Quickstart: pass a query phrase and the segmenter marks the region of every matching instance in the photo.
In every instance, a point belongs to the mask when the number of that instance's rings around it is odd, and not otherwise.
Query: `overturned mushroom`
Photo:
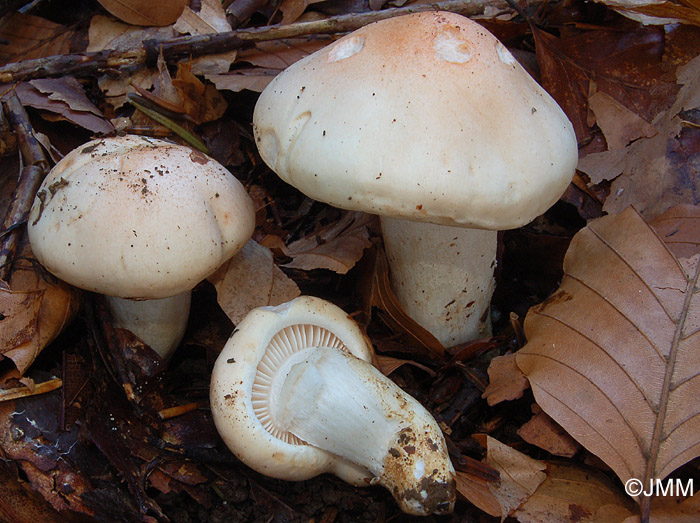
[[[379,214],[391,272],[391,286],[406,312],[448,347],[490,333],[489,305],[494,287],[497,230],[523,226],[552,206],[571,182],[577,162],[577,144],[571,123],[553,99],[538,85],[495,37],[475,22],[454,13],[430,12],[398,17],[368,25],[297,62],[276,77],[261,94],[254,111],[254,131],[261,157],[280,177],[310,197],[346,209]]]
[[[285,480],[303,480],[325,472],[333,473],[347,482],[360,486],[378,483],[389,489],[403,511],[419,515],[451,512],[455,499],[455,476],[440,428],[424,407],[371,365],[373,351],[368,339],[342,309],[319,298],[304,296],[279,306],[256,308],[241,322],[218,358],[213,371],[210,391],[212,411],[217,428],[227,446],[247,465],[264,474]]]
[[[116,326],[130,330],[166,360],[182,339],[189,314],[191,289],[237,252],[252,235],[254,224],[253,204],[240,182],[216,161],[190,148],[147,137],[126,136],[94,140],[74,150],[57,163],[43,182],[29,215],[28,231],[32,249],[41,263],[57,277],[81,288],[106,295]]]

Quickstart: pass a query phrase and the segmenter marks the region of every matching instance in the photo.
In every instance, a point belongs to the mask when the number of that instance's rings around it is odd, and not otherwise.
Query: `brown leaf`
[[[469,475],[456,470],[456,485],[457,491],[471,503],[488,514],[495,517],[501,517],[501,506],[499,502],[492,493],[488,485],[480,481],[475,480]]]
[[[36,16],[19,13],[14,13],[3,18],[0,27],[0,37],[8,41],[8,45],[0,45],[0,63],[15,62],[25,59],[37,58],[68,53],[70,49],[70,41],[75,33],[61,25]]]
[[[21,483],[4,467],[0,467],[0,490],[3,494],[0,498],[0,520],[16,523],[34,523],[38,521],[49,521],[57,523],[69,521],[51,508],[45,500],[26,487],[26,483]]]
[[[278,305],[299,296],[300,292],[296,284],[290,279],[275,265],[271,252],[253,240],[249,240],[240,252],[227,262],[212,275],[208,279],[215,287],[217,291],[217,300],[221,307],[234,324],[238,324],[249,311],[259,306]]]
[[[664,30],[653,27],[641,27],[632,31],[612,31],[604,29],[581,32],[558,38],[539,29],[533,29],[542,84],[560,105],[572,122],[579,141],[585,141],[591,137],[591,130],[587,122],[589,92],[595,91],[605,93],[647,122],[651,122],[658,113],[668,107],[668,99],[676,90],[673,80],[664,69]]]
[[[514,400],[520,398],[530,385],[527,380],[515,363],[515,354],[507,354],[509,355],[500,356],[493,358],[488,368],[489,380],[489,384],[484,392],[482,396],[491,406],[507,400]]]
[[[677,258],[690,258],[700,252],[700,206],[687,204],[675,206],[662,215],[653,220],[651,223],[657,233]]]
[[[38,355],[63,329],[74,317],[78,309],[78,291],[72,287],[41,271],[37,262],[33,259],[33,263],[16,263],[10,282],[10,290],[0,289],[0,314],[2,329],[0,329],[0,351],[4,357],[11,359],[20,373],[23,375]],[[28,249],[22,252],[22,259],[27,261]]]
[[[72,77],[65,77],[56,79],[40,79],[27,82],[18,85],[15,90],[22,104],[28,106],[58,114],[63,118],[95,133],[110,133],[115,129],[97,107],[87,98],[80,83]]]
[[[303,14],[305,10],[309,5],[323,1],[324,0],[283,0],[279,8],[283,15],[281,23],[283,25],[297,21],[299,17]]]
[[[129,24],[147,26],[166,26],[175,22],[183,11],[184,7],[188,4],[188,0],[151,0],[147,2],[140,0],[98,0],[101,5],[109,12],[117,18]]]
[[[517,353],[517,364],[526,375],[540,407],[585,447],[604,461],[624,481],[634,477],[646,484],[652,478],[663,478],[700,453],[700,405],[696,400],[700,392],[700,292],[698,288],[698,259],[687,271],[670,252],[662,240],[634,209],[595,220],[574,237],[564,263],[565,275],[557,292],[543,303],[529,310],[524,328],[529,342]]]
[[[533,407],[534,416],[517,431],[519,436],[529,443],[543,449],[553,455],[567,457],[573,457],[580,449],[580,445],[535,404]]]
[[[588,174],[594,184],[607,180],[612,180],[610,195],[605,202],[604,210],[616,214],[632,204],[646,217],[651,219],[665,211],[674,204],[691,202],[696,204],[700,190],[700,179],[697,161],[693,154],[700,142],[700,129],[684,129],[679,115],[683,109],[700,106],[700,56],[678,70],[678,83],[683,86],[670,109],[660,113],[652,123],[658,134],[650,138],[641,138],[625,148],[587,155],[580,160],[578,168]]]
[[[376,216],[356,211],[346,211],[339,220],[317,231],[287,245],[280,241],[276,241],[272,238],[267,239],[271,246],[279,249],[287,256],[292,258],[291,262],[281,265],[284,267],[304,270],[327,269],[340,274],[346,274],[361,258],[365,249],[371,246],[369,235],[369,228],[376,219]]]
[[[226,110],[228,104],[223,97],[213,85],[209,84],[205,84],[201,81],[193,74],[190,63],[180,63],[178,67],[176,76],[172,81],[180,96],[182,107],[187,115],[191,118],[194,123],[199,124],[216,120],[222,116]]]
[[[325,38],[306,39],[301,37],[288,39],[257,43],[255,48],[238,52],[237,64],[247,63],[256,67],[245,67],[241,65],[231,72],[219,74],[207,74],[206,78],[215,84],[217,88],[238,92],[244,89],[261,92],[274,77],[288,66],[311,53],[329,44],[332,40]]]
[[[597,470],[581,467],[574,464],[564,464],[548,462],[546,470],[547,477],[536,490],[512,515],[522,523],[538,523],[544,521],[569,521],[597,523],[618,523],[635,514],[634,504],[624,495],[621,489],[604,474]]]
[[[489,483],[489,489],[500,505],[502,517],[508,516],[536,491],[539,486],[546,478],[545,463],[531,458],[489,436],[478,435],[477,439],[486,447],[487,451],[485,462],[500,473],[500,480],[499,484]]]
[[[188,5],[174,26],[175,30],[182,34],[197,35],[218,33],[231,31],[232,28],[226,17],[226,13],[220,1],[214,0],[202,0],[199,12],[195,12]],[[193,74],[215,74],[227,72],[237,56],[237,51],[233,50],[223,53],[211,54],[193,59],[190,63]]]
[[[596,118],[596,122],[604,134],[609,150],[624,148],[638,138],[654,136],[658,133],[654,127],[610,96],[601,92],[597,92],[589,98],[589,105]]]

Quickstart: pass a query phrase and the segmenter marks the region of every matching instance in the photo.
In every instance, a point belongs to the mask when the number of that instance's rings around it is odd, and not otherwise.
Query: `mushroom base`
[[[168,361],[184,336],[189,315],[191,299],[191,292],[189,291],[169,298],[146,300],[138,300],[109,296],[105,296],[112,315],[113,326],[130,331],[159,354],[163,360]]]
[[[382,230],[390,271],[391,287],[401,305],[409,316],[430,332],[444,345],[448,347],[491,334],[489,307],[495,285],[494,272],[496,264],[497,231],[471,229],[417,222],[394,218],[381,217]]]

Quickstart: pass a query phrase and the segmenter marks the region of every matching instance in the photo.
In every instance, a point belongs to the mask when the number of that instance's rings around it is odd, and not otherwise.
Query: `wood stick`
[[[13,92],[2,100],[4,110],[10,124],[17,134],[18,141],[24,164],[18,184],[13,193],[11,201],[0,229],[0,280],[9,281],[13,261],[24,230],[21,226],[26,220],[38,189],[49,168],[49,164],[38,141],[34,137],[28,116],[16,94]]]
[[[482,13],[488,0],[446,0],[428,4],[421,4],[356,14],[340,15],[321,20],[238,30],[212,34],[182,37],[163,41],[147,40],[142,46],[124,51],[110,50],[86,53],[59,55],[10,63],[0,68],[0,84],[39,78],[72,75],[81,75],[103,70],[130,68],[155,64],[161,50],[166,61],[187,57],[194,57],[253,46],[256,42],[260,42],[312,35],[341,33],[355,30],[370,23],[401,15],[424,11],[441,10],[472,16]]]

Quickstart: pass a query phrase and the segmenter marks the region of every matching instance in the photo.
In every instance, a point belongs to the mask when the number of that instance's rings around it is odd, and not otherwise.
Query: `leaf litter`
[[[123,106],[127,92],[146,90],[163,110],[173,103],[187,108],[189,130],[215,143],[217,130],[224,130],[231,144],[215,148],[256,199],[257,243],[251,243],[247,260],[231,262],[195,291],[192,320],[185,344],[166,371],[128,331],[110,330],[99,307],[88,307],[47,352],[25,374],[27,384],[61,377],[65,388],[48,394],[6,401],[0,413],[7,434],[0,442],[4,454],[53,508],[118,520],[312,518],[328,521],[377,521],[397,518],[394,507],[382,491],[357,489],[323,478],[292,485],[258,476],[236,462],[219,443],[207,409],[208,370],[227,334],[248,309],[304,292],[331,297],[364,325],[381,355],[382,368],[429,407],[445,432],[463,496],[474,503],[458,502],[458,512],[463,518],[514,517],[523,522],[554,518],[584,521],[619,521],[639,513],[604,467],[584,468],[579,462],[599,457],[619,474],[613,454],[622,454],[636,472],[662,474],[693,458],[693,432],[678,421],[693,411],[697,367],[676,324],[697,331],[697,298],[683,300],[698,264],[697,217],[697,128],[688,125],[688,112],[697,107],[697,28],[686,26],[644,27],[600,8],[580,11],[576,6],[557,2],[540,8],[536,15],[544,24],[522,24],[510,14],[494,25],[519,55],[538,54],[529,67],[564,108],[575,125],[582,150],[577,197],[566,198],[586,219],[634,205],[650,221],[678,202],[687,203],[654,220],[655,234],[633,210],[605,218],[607,227],[639,240],[635,251],[643,260],[642,283],[650,283],[666,309],[649,320],[643,316],[654,310],[615,279],[634,278],[613,264],[616,255],[575,238],[564,267],[569,272],[571,258],[583,255],[581,282],[599,279],[598,293],[607,299],[588,303],[567,271],[557,292],[565,232],[581,228],[580,223],[552,212],[540,228],[523,229],[522,242],[505,241],[501,286],[518,292],[500,297],[495,308],[497,336],[446,350],[400,309],[392,295],[378,233],[366,217],[330,212],[322,205],[307,206],[295,190],[281,186],[257,158],[249,127],[254,97],[281,69],[330,42],[329,37],[308,37],[269,42],[228,54],[225,59],[203,58],[129,72],[106,71],[62,85],[33,80],[31,93],[37,103],[61,103],[62,117],[91,115],[127,121],[125,128],[140,132],[169,133]],[[557,384],[556,413],[541,399],[545,385],[556,378],[536,366],[528,367],[535,400],[556,423],[540,412],[531,420],[532,396],[514,363],[534,358],[531,352],[554,344],[558,350],[576,336],[560,325],[537,326],[555,312],[578,327],[566,309],[574,306],[576,321],[592,321],[593,330],[579,329],[602,346],[628,350],[632,340],[637,341],[621,372],[589,362],[575,408],[597,390],[607,390],[615,401],[635,401],[648,412],[624,419],[616,402],[605,412],[630,444],[625,450],[579,435],[581,419],[567,411],[575,380]],[[89,32],[77,27],[90,49],[133,49],[146,39],[229,29],[217,4],[205,1],[201,10],[193,3],[174,27],[134,27],[91,12]],[[76,27],[14,14],[1,29],[11,43],[5,60],[67,52]],[[246,24],[325,17],[326,3],[286,1],[281,13],[260,1]],[[17,335],[34,347],[40,338],[38,294],[24,304],[9,303],[2,327],[15,324]],[[669,503],[655,499],[650,512],[656,517],[693,517],[698,505],[691,499]],[[529,342],[520,352],[521,337],[507,322],[508,312],[553,293],[549,301],[532,308],[524,326]],[[573,461],[534,460],[524,439],[542,448],[538,456],[576,452]],[[53,116],[38,112],[49,141],[60,143]],[[631,328],[606,328],[621,310],[633,320]],[[645,14],[693,17],[666,4]],[[642,369],[636,359],[653,341],[658,351]],[[586,447],[564,449],[562,427]],[[493,357],[508,354],[499,373],[485,371]],[[335,7],[335,15],[358,8],[349,2]],[[78,101],[75,95],[86,96],[97,112]],[[631,234],[639,229],[648,233],[644,241]],[[524,252],[537,261],[519,264]],[[242,272],[248,278],[244,286],[235,285]],[[589,348],[577,341],[573,355]],[[183,413],[163,420],[162,412]],[[594,220],[582,234],[601,225]],[[488,11],[501,15],[502,5]],[[7,389],[19,383],[8,379]]]

